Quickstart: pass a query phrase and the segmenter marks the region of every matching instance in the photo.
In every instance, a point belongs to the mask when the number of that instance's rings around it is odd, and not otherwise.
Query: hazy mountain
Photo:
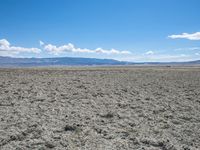
[[[0,67],[19,66],[25,67],[39,66],[64,66],[62,65],[74,66],[95,65],[135,65],[133,64],[142,65],[195,65],[200,64],[200,60],[184,62],[145,62],[137,63],[131,62],[119,61],[112,59],[100,59],[92,58],[66,57],[48,58],[22,58],[4,57],[0,56]]]
[[[109,59],[105,59],[87,58],[81,58],[67,57],[49,58],[19,58],[5,57],[1,57],[0,55],[0,66],[46,66],[63,65],[71,65],[69,66],[78,65],[122,65],[129,64],[129,62],[117,61],[118,60]]]

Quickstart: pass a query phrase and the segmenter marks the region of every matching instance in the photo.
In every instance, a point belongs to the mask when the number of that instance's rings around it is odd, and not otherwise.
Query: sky
[[[0,56],[23,57],[77,57],[100,58],[108,58],[126,61],[138,62],[169,61],[183,61],[196,60],[200,59],[200,1],[198,0],[110,0],[0,0]]]

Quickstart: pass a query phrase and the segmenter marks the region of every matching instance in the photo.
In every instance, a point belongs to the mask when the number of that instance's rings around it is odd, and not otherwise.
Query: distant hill
[[[48,58],[22,58],[4,57],[0,56],[0,67],[25,67],[44,66],[82,66],[101,65],[200,65],[200,60],[184,62],[143,62],[139,63],[120,61],[112,59],[103,59],[89,58],[71,57],[66,57]]]
[[[24,67],[38,66],[59,66],[66,65],[70,66],[89,65],[123,65],[130,64],[129,62],[119,61],[112,59],[105,59],[87,58],[82,58],[66,57],[48,58],[21,58],[5,57],[1,57],[0,55],[0,66],[20,66]]]
[[[194,61],[187,62],[185,63],[196,64],[200,64],[200,60],[198,60]]]

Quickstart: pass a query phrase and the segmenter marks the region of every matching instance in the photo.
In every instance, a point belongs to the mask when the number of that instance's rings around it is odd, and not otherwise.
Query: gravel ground
[[[61,150],[120,150],[124,149],[143,150],[200,150],[200,68],[196,67],[128,67],[92,67],[88,68],[54,68],[0,69],[0,150],[27,150],[31,149],[42,150],[50,149]]]

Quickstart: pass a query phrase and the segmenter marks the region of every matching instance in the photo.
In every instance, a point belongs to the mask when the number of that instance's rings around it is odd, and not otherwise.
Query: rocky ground
[[[61,150],[69,149],[70,150],[120,150],[124,149],[143,150],[200,150],[200,68],[191,67],[115,67],[91,68],[44,68],[14,69],[0,69],[0,150],[27,150],[31,149],[42,150],[50,149]]]

